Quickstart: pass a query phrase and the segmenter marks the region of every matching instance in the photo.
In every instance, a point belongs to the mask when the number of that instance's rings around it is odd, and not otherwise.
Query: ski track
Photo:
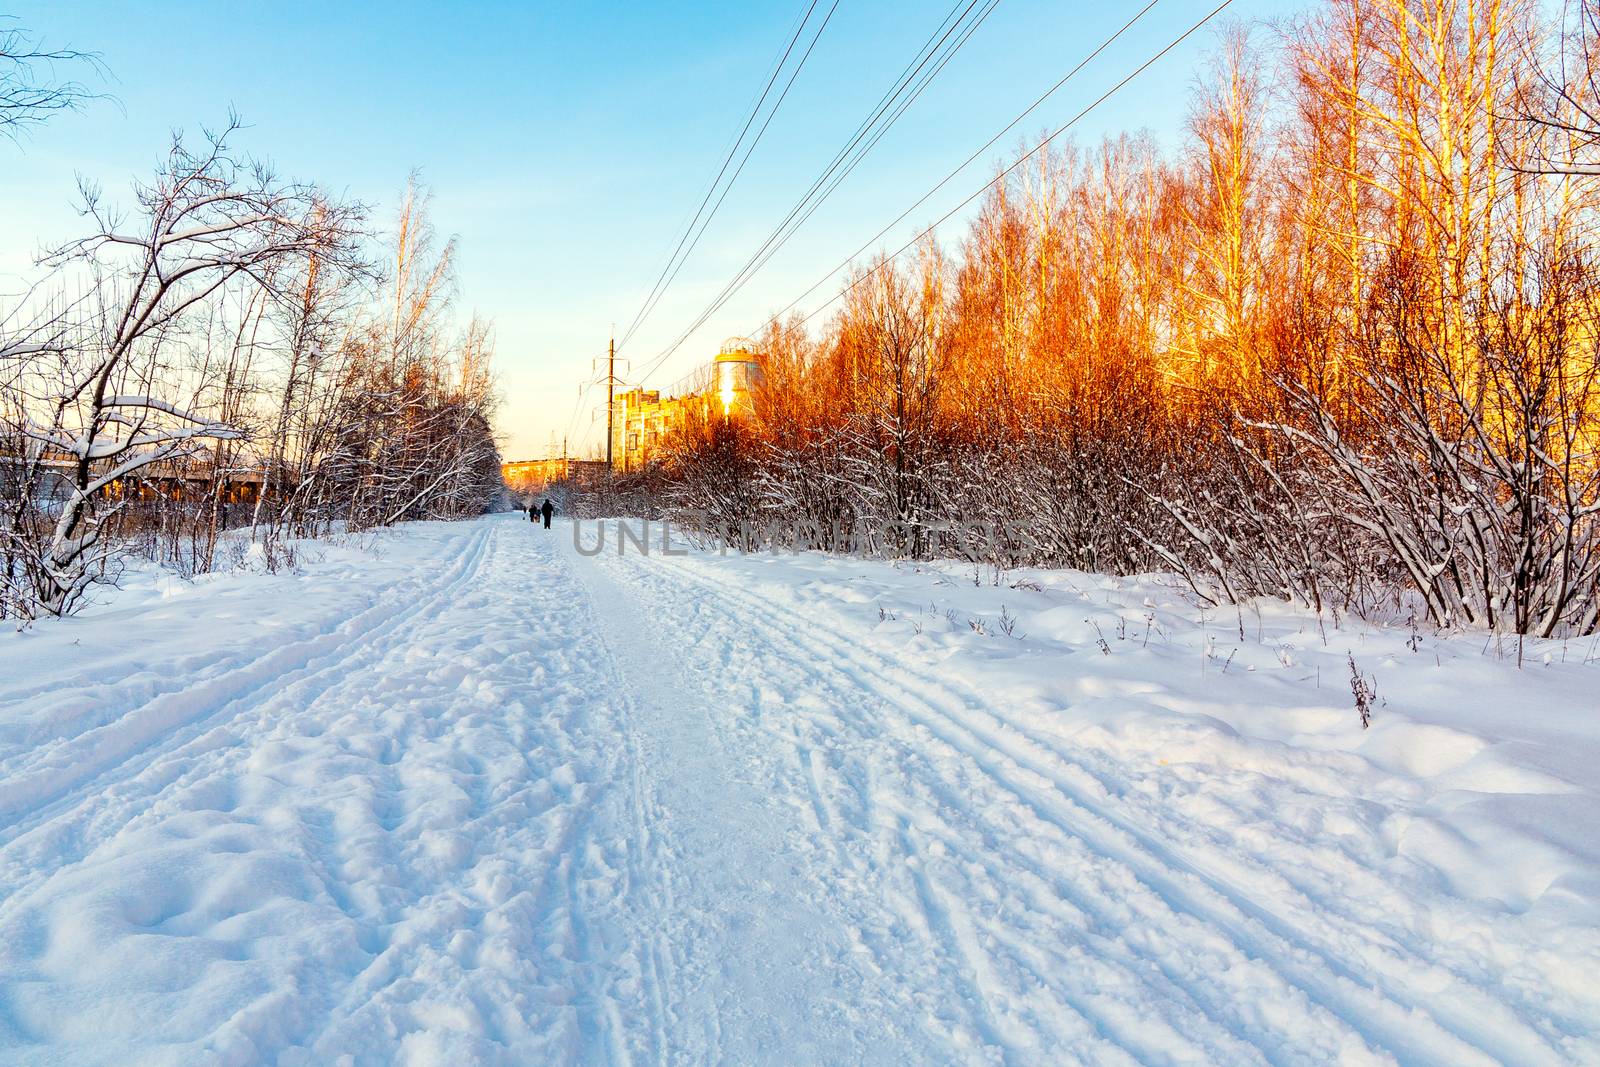
[[[1124,891],[1147,898],[1136,922],[1174,927],[1176,945],[1201,936],[1226,953],[1227,970],[1250,969],[1256,987],[1216,988],[1215,978],[1183,969],[1148,949],[1120,977],[1151,983],[1146,995],[1196,1010],[1173,1019],[1167,1035],[1190,1056],[1216,1061],[1322,1062],[1347,1056],[1424,1063],[1571,1063],[1552,1041],[1565,1030],[1558,1019],[1540,1031],[1506,1008],[1504,991],[1472,980],[1482,958],[1421,955],[1425,941],[1398,942],[1380,914],[1353,914],[1337,893],[1312,899],[1286,872],[1253,862],[1245,849],[1190,821],[1168,817],[1157,822],[1109,790],[1119,769],[1061,752],[1022,730],[974,693],[914,670],[907,660],[883,661],[800,615],[721,578],[714,565],[657,557],[632,561],[632,580],[656,588],[659,602],[678,605],[684,640],[722,628],[731,646],[740,630],[750,650],[791,649],[782,664],[766,656],[748,672],[728,670],[728,678],[763,677],[786,694],[823,694],[813,719],[858,727],[846,743],[830,738],[835,751],[861,752],[890,743],[899,749],[889,762],[927,801],[906,806],[920,818],[992,810],[974,802],[974,790],[990,790],[1026,818],[977,827],[976,841],[946,820],[939,829],[965,845],[965,860],[984,869],[990,884],[949,895],[956,901],[987,900],[1002,887],[1032,884],[1045,890],[985,934],[998,945],[1031,915],[1057,915],[1063,901],[1091,917],[1089,925],[1120,922],[1127,928],[1113,938],[1093,941],[1120,955],[1153,939],[1118,916],[1117,902],[1097,899],[1061,877],[1068,869],[1107,866]],[[1120,1044],[1136,1059],[1159,1059],[1173,1051],[1143,1043],[1151,1030],[1133,1003],[1121,1010],[1102,999],[1066,997],[1062,1005],[1088,1025],[1088,1037]],[[989,967],[978,938],[953,931],[925,875],[918,874],[916,898],[931,951],[946,954],[964,975]],[[795,745],[797,776],[819,839],[853,829],[820,804],[814,752],[792,731],[772,736]],[[1014,1041],[995,1036],[978,992],[968,990],[969,1026],[1007,1052],[1043,1049],[1074,1036],[1023,1022]],[[1276,914],[1231,880],[1236,872],[1212,870],[1196,858],[1202,853],[1229,856],[1246,877],[1268,880],[1302,906],[1289,915]],[[1071,865],[1021,863],[1032,849],[999,847],[1018,838],[1056,838],[1079,853]],[[923,869],[921,850],[907,828],[898,851],[883,849],[877,867]],[[1327,1036],[1321,1048],[1307,1047],[1304,1024],[1309,1016]],[[1081,1044],[1083,1057],[1096,1062],[1112,1050]],[[1022,976],[1041,979],[1016,953],[1010,959]],[[1224,847],[1182,849],[1185,840]],[[1266,994],[1278,998],[1278,1005],[1252,1003]],[[1540,1005],[1522,1005],[1537,1019]],[[803,667],[783,679],[782,668]],[[961,916],[982,925],[983,915]]]
[[[259,703],[264,696],[292,689],[297,696],[308,697],[351,668],[353,661],[394,643],[389,636],[426,611],[446,605],[457,590],[470,581],[482,559],[489,532],[481,530],[469,539],[469,546],[427,594],[407,607],[396,603],[400,596],[384,597],[352,617],[313,636],[280,647],[195,682],[164,688],[148,702],[122,713],[116,721],[92,729],[62,745],[46,747],[34,766],[9,768],[1,798],[20,796],[36,804],[30,816],[0,827],[0,848],[26,837],[33,829],[56,820],[86,794],[138,778],[165,755],[181,749],[232,713]],[[156,782],[151,796],[170,783]]]
[[[1595,995],[1488,957],[1500,919],[1441,894],[1414,904],[1365,847],[1281,820],[1269,840],[1250,831],[1270,804],[1305,805],[1357,823],[1412,803],[1403,790],[1368,799],[1345,788],[1336,757],[1307,761],[1292,780],[1245,768],[1225,778],[1154,777],[1094,745],[1069,746],[967,683],[874,651],[843,617],[811,618],[776,601],[712,557],[579,553],[566,523],[549,532],[504,517],[434,529],[431,558],[400,582],[346,604],[278,645],[191,658],[164,677],[140,677],[96,720],[0,756],[0,1063],[438,1064],[967,1063],[1012,1064],[1561,1064],[1591,1054]],[[88,670],[61,681],[63,689],[107,686]]]
[[[99,978],[63,982],[71,957],[134,966],[170,938],[203,938],[217,957],[205,967],[208,983],[248,995],[249,1008],[214,1018],[203,995],[177,1008],[176,1026],[222,1062],[325,1063],[351,1051],[359,1062],[525,1062],[528,1057],[616,1063],[618,1018],[600,978],[613,970],[605,941],[586,912],[606,907],[614,880],[600,873],[612,843],[590,833],[623,763],[610,720],[589,701],[613,679],[581,651],[581,600],[558,587],[551,545],[521,528],[480,523],[445,541],[442,573],[417,587],[408,582],[315,639],[265,653],[189,690],[182,720],[155,741],[131,728],[123,749],[12,822],[0,851],[0,976],[0,1061],[58,1063],[58,1041],[78,1048],[74,1062],[128,1062],[118,1031],[154,996],[106,997]],[[224,873],[185,870],[182,844],[198,838],[235,863]],[[265,926],[274,907],[295,913],[282,931],[238,930]],[[144,1057],[152,1063],[185,1060],[175,1044]],[[184,863],[160,863],[167,848]]]

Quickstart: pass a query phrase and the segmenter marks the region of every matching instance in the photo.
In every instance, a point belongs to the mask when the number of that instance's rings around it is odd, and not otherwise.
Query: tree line
[[[925,240],[905,259],[880,258],[854,270],[826,323],[770,322],[757,340],[767,365],[754,419],[682,426],[666,462],[607,493],[637,506],[675,510],[713,531],[801,515],[822,527],[878,530],[876,551],[917,557],[972,549],[942,541],[942,523],[992,523],[987,562],[1117,571],[1174,570],[1209,602],[1273,595],[1320,609],[1406,617],[1541,636],[1594,633],[1600,622],[1600,310],[1593,237],[1600,156],[1600,21],[1595,0],[1556,12],[1531,0],[1330,0],[1281,26],[1234,27],[1220,39],[1196,84],[1180,144],[1129,133],[1086,146],[1044,145],[998,179],[955,246]]]
[[[463,517],[498,507],[503,489],[495,434],[491,331],[481,320],[458,328],[453,317],[453,242],[438,242],[427,217],[426,196],[413,178],[388,232],[373,227],[366,207],[339,199],[318,185],[282,179],[267,165],[234,151],[237,121],[218,131],[174,139],[154,175],[133,185],[131,205],[117,209],[91,184],[80,189],[86,235],[48,252],[25,291],[0,298],[0,619],[67,614],[136,554],[193,574],[256,553],[269,569],[294,564],[297,539],[415,519]],[[77,85],[54,85],[32,76],[15,30],[0,68],[12,125],[88,97]]]

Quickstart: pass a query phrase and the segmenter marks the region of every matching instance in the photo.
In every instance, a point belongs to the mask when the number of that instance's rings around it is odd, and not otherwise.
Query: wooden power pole
[[[614,336],[610,342],[608,352],[607,391],[608,389],[606,457],[608,472],[612,469],[613,455],[613,441],[614,435],[613,420],[615,408],[614,403],[614,392],[615,376],[614,372],[615,354]]]

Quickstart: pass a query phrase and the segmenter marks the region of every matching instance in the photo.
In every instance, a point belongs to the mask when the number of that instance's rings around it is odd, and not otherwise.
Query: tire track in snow
[[[895,835],[905,856],[920,907],[920,918],[926,926],[929,942],[938,947],[947,960],[947,971],[954,976],[972,1010],[973,1026],[986,1045],[1008,1051],[1015,1043],[1002,1038],[983,991],[993,980],[984,954],[974,943],[970,923],[963,921],[957,909],[942,898],[942,894],[926,871],[927,859],[925,852],[917,843],[911,820],[903,813],[896,818]]]
[[[717,1013],[700,998],[706,984],[699,961],[687,955],[692,946],[710,942],[702,917],[679,907],[692,887],[678,885],[688,856],[670,826],[661,826],[661,813],[668,802],[658,773],[650,773],[662,755],[677,756],[658,728],[647,737],[643,719],[665,701],[682,698],[683,679],[668,671],[652,680],[672,686],[669,693],[639,688],[641,645],[615,587],[572,555],[564,551],[558,556],[572,582],[586,593],[583,609],[611,681],[610,694],[622,711],[632,772],[634,829],[645,836],[633,853],[627,913],[635,925],[630,935],[634,944],[645,946],[649,986],[644,999],[650,1013],[651,1047],[644,1050],[656,1062],[718,1062],[724,1059]],[[726,773],[720,751],[700,744],[694,748],[702,766],[707,759],[714,760],[716,776]],[[698,1018],[704,1025],[695,1032],[688,1028]],[[684,774],[686,767],[674,760],[674,771]]]
[[[657,914],[666,914],[671,906],[670,885],[665,888],[665,897],[651,892],[653,884],[645,872],[666,872],[655,827],[659,817],[656,800],[648,794],[638,731],[633,706],[624,701],[621,715],[628,762],[629,810],[633,828],[627,839],[628,864],[623,897],[636,901],[642,899]],[[675,987],[676,975],[666,962],[667,952],[663,951],[663,934],[654,932],[636,942],[649,1031],[645,1052],[652,1063],[665,1064],[667,1055],[668,1041],[666,990]],[[596,623],[595,632],[604,634]]]

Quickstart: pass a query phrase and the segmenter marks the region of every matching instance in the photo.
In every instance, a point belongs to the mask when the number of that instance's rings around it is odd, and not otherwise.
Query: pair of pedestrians
[[[541,507],[535,507],[530,503],[527,509],[528,515],[531,522],[539,522],[542,516],[543,527],[548,530],[551,526],[551,520],[555,510],[551,501],[546,497]]]

